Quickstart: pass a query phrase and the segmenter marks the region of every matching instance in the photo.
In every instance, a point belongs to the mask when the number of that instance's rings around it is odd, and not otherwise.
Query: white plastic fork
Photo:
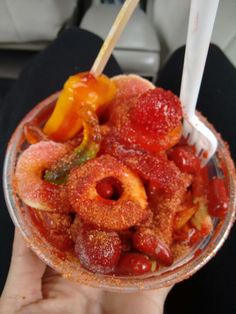
[[[182,103],[184,116],[183,133],[184,137],[186,137],[189,144],[195,146],[196,152],[200,157],[202,165],[203,167],[214,154],[217,148],[217,140],[215,136],[209,128],[205,124],[200,121],[195,112],[199,92],[210,42],[212,32],[217,11],[219,0],[191,0],[190,14],[188,28],[185,54],[183,71],[181,84],[180,99]]]

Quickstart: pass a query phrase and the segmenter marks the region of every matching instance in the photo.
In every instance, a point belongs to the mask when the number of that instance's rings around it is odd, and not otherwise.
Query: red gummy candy
[[[180,243],[186,243],[186,244],[191,246],[195,244],[201,240],[201,239],[205,236],[200,233],[202,232],[196,229],[196,228],[191,226],[191,224],[187,224],[182,227],[182,228],[175,231],[173,235],[175,242]]]
[[[105,199],[109,199],[114,200],[119,199],[123,191],[123,189],[120,181],[113,177],[107,177],[97,182],[96,187],[96,189],[99,195]]]
[[[74,243],[70,237],[68,231],[71,225],[71,216],[57,213],[52,213],[40,210],[32,209],[34,208],[29,208],[29,213],[32,220],[38,229],[40,233],[44,236],[46,240],[58,249],[64,252],[70,250],[74,245]]]
[[[177,127],[182,118],[182,113],[181,104],[177,96],[176,96],[170,91],[166,91],[161,88],[156,88],[151,90],[150,90],[143,94],[138,98],[136,103],[130,111],[131,124],[135,129],[139,129],[145,133],[156,135],[163,135]]]
[[[228,209],[228,199],[226,189],[224,184],[224,180],[220,178],[213,178],[209,181],[208,190],[208,196],[207,194],[208,200],[208,208],[210,215],[214,216],[215,217],[224,218],[225,215]]]
[[[120,144],[115,136],[111,134],[105,138],[102,144],[102,152],[109,154],[121,160],[127,166],[132,170],[138,174],[143,180],[147,181],[152,182],[160,189],[166,192],[172,192],[180,188],[178,187],[183,184],[183,180],[185,175],[182,175],[180,171],[174,163],[174,162],[168,160],[164,154],[160,155],[154,155],[137,150],[127,149],[124,145]]]
[[[166,266],[170,266],[173,262],[173,256],[170,250],[166,244],[159,240],[157,236],[150,230],[140,230],[135,233],[133,237],[133,244],[134,248],[141,252],[142,252],[155,259],[160,263]]]
[[[176,147],[168,153],[168,155],[169,159],[175,162],[175,163],[181,171],[186,173],[193,174],[197,173],[200,169],[200,160],[194,153],[193,149],[190,147],[186,145],[187,146],[180,146]]]
[[[116,273],[119,275],[125,275],[123,276],[132,275],[141,275],[143,274],[151,271],[152,264],[148,257],[142,254],[138,253],[127,253],[123,255],[122,255],[116,268]]]
[[[159,88],[149,90],[138,97],[132,99],[132,100],[127,106],[120,106],[112,113],[111,122],[113,127],[119,136],[119,141],[129,148],[137,148],[145,150],[152,153],[155,153],[169,149],[178,143],[181,137],[182,131],[182,125],[181,121],[182,117],[182,111],[180,103],[177,97],[172,93]]]
[[[75,254],[79,259],[82,266],[87,269],[95,273],[107,274],[112,272],[117,264],[119,260],[121,252],[121,242],[117,233],[113,232],[107,232],[98,230],[85,226],[83,226],[80,231],[76,240],[75,249]]]

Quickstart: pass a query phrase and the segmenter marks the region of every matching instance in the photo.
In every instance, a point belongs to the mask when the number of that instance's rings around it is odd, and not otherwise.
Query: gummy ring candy
[[[23,202],[27,205],[36,209],[54,212],[68,212],[71,210],[64,184],[60,186],[43,180],[43,174],[45,170],[49,168],[59,159],[66,155],[72,148],[70,144],[64,144],[51,141],[41,141],[28,147],[21,155],[18,160],[15,173],[15,182],[18,194]]]
[[[147,196],[143,185],[140,179],[120,161],[109,155],[105,155],[91,160],[79,167],[72,169],[68,177],[67,185],[69,198],[71,205],[85,222],[96,226],[100,228],[111,230],[123,230],[135,225],[144,219],[148,213],[147,204]],[[122,192],[117,199],[106,199],[99,194],[96,188],[97,184],[106,178],[113,178],[121,183]]]

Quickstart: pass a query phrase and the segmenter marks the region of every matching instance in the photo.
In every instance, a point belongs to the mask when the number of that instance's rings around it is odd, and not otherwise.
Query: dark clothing
[[[89,32],[77,29],[70,29],[61,34],[46,50],[40,53],[30,61],[3,101],[0,100],[0,156],[2,164],[6,144],[13,130],[23,116],[40,101],[56,91],[61,89],[68,76],[75,73],[89,70],[102,43],[101,39]],[[166,303],[165,314],[177,313],[185,314],[231,314],[236,313],[236,302],[233,294],[236,289],[236,253],[235,249],[236,233],[235,228],[226,243],[214,259],[190,279],[176,285],[169,295]],[[236,115],[236,70],[220,50],[216,46],[211,46],[199,99],[199,110],[213,123],[224,139],[229,142],[234,158],[236,158],[236,144],[233,139],[236,134],[236,125],[233,120]],[[11,246],[13,234],[13,226],[8,215],[1,190],[0,228],[1,232],[0,245],[2,252],[0,267],[0,293],[3,288],[8,269],[11,252]],[[171,57],[160,73],[157,84],[178,94],[180,86],[184,50],[182,47]],[[120,74],[122,70],[112,56],[104,72],[109,76]],[[4,95],[4,91],[10,84],[0,84],[0,95]]]

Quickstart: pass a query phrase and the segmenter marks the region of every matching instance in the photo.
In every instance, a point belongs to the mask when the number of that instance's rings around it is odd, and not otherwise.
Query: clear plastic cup
[[[119,277],[112,275],[106,275],[94,274],[86,270],[80,266],[78,259],[69,254],[61,252],[46,241],[39,232],[32,224],[27,208],[18,197],[14,188],[14,174],[16,162],[19,155],[26,147],[23,131],[23,127],[26,122],[34,121],[40,125],[43,124],[48,116],[52,111],[58,97],[58,92],[40,103],[32,110],[30,111],[17,127],[9,142],[5,158],[3,179],[5,196],[8,209],[15,226],[17,226],[32,249],[45,263],[64,276],[78,282],[112,291],[119,291],[126,292],[135,291],[139,289],[149,289],[160,288],[172,285],[189,277],[196,272],[208,262],[217,252],[227,238],[235,219],[236,205],[236,185],[234,165],[227,146],[211,125],[201,115],[201,118],[212,130],[218,138],[219,144],[217,155],[210,164],[214,171],[224,178],[229,198],[229,206],[227,214],[222,220],[214,218],[214,229],[212,233],[197,244],[185,255],[178,259],[170,267],[166,267],[156,272],[140,276],[135,276]]]

